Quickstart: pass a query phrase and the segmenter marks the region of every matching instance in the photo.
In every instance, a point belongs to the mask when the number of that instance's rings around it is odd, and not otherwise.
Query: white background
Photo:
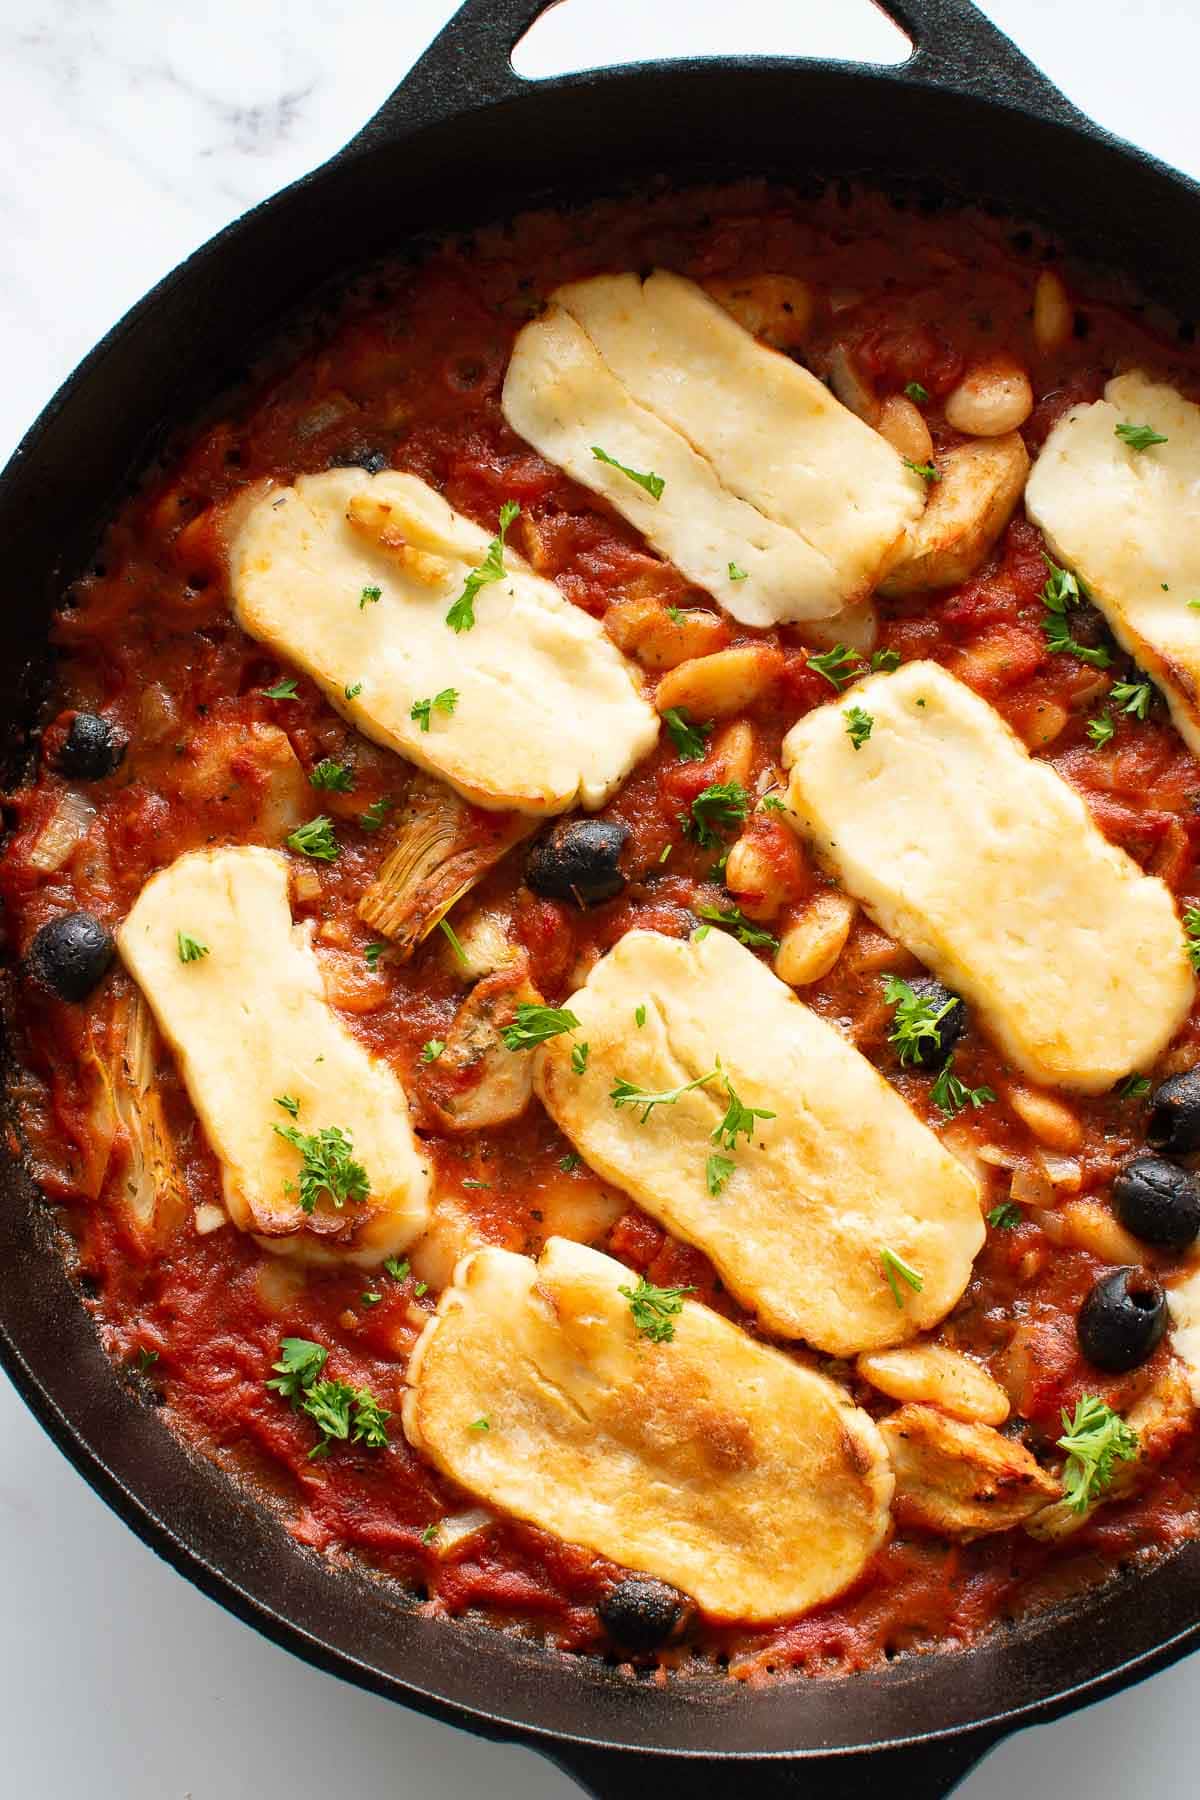
[[[210,0],[177,8],[170,0],[2,0],[0,7],[0,302],[0,455],[6,454],[50,392],[103,331],[165,271],[240,211],[326,158],[371,114],[450,12],[452,0]],[[142,1547],[59,1456],[0,1376],[0,1794],[38,1800],[283,1800],[320,1793],[387,1800],[563,1800],[576,1791],[558,1771],[528,1751],[485,1744],[316,1673],[227,1616]],[[987,10],[1083,109],[1113,129],[1200,176],[1196,75],[1200,62],[1200,0],[994,0]],[[893,59],[898,39],[865,0],[566,0],[529,41],[517,61],[530,76],[652,54],[775,51]],[[1196,1800],[1200,1662],[1193,1660],[1091,1710],[1007,1741],[960,1788],[960,1800],[1009,1800],[1015,1795]]]

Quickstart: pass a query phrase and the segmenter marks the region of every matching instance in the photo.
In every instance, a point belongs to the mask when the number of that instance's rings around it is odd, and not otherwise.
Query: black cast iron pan
[[[162,434],[237,373],[251,344],[280,314],[332,276],[423,231],[483,222],[549,196],[569,201],[664,173],[679,182],[758,171],[791,180],[850,172],[983,198],[1056,229],[1078,254],[1125,269],[1186,320],[1200,295],[1200,188],[1089,124],[966,0],[885,0],[917,47],[903,67],[878,69],[790,60],[714,59],[605,70],[529,85],[514,74],[509,52],[547,0],[469,0],[365,130],[331,162],[222,233],[153,291],[95,350],[49,404],[0,479],[4,595],[0,615],[0,724],[9,774],[17,771],[37,730],[49,613],[64,585],[89,559],[99,526]],[[864,1800],[883,1783],[912,1800],[942,1796],[1004,1732],[1110,1692],[1181,1656],[1200,1635],[1200,1546],[967,1653],[900,1661],[878,1675],[749,1690],[715,1680],[656,1689],[592,1662],[564,1658],[471,1626],[423,1619],[389,1589],[311,1557],[213,1467],[188,1453],[106,1359],[55,1250],[49,1214],[18,1159],[0,1149],[0,1357],[31,1408],[83,1475],[145,1541],[219,1602],[316,1665],[439,1717],[542,1749],[597,1795],[643,1800],[679,1779],[698,1800],[723,1800],[750,1782],[763,1798],[797,1794]]]

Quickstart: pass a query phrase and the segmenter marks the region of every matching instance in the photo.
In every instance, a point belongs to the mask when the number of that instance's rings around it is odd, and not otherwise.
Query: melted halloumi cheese
[[[690,579],[705,587],[734,617],[747,624],[829,619],[867,599],[908,526],[922,513],[925,486],[885,440],[841,405],[810,372],[759,342],[694,283],[661,271],[643,282],[634,274],[603,276],[558,289],[546,314],[521,330],[506,375],[502,403],[508,423],[579,482],[602,494]],[[665,484],[657,502],[643,487],[593,454],[596,445],[625,466],[659,475]]]
[[[886,1534],[893,1483],[878,1429],[841,1388],[691,1301],[684,1302],[670,1341],[658,1343],[638,1334],[623,1287],[635,1287],[634,1273],[603,1254],[567,1240],[551,1238],[539,1261],[490,1247],[465,1258],[410,1358],[402,1417],[407,1439],[445,1474],[490,1506],[678,1587],[715,1617],[760,1622],[795,1616],[833,1597],[855,1579]]]
[[[1174,723],[1191,750],[1200,756],[1200,611],[1188,604],[1200,598],[1200,407],[1136,370],[1108,381],[1104,401],[1072,407],[1049,434],[1026,485],[1026,508],[1041,529],[1054,556],[1082,577],[1120,644],[1161,688],[1168,701]],[[1148,425],[1167,440],[1139,452],[1116,435],[1118,424]]]
[[[286,858],[269,849],[237,847],[187,853],[148,881],[116,936],[120,952],[176,1056],[187,1091],[221,1167],[226,1206],[238,1228],[254,1233],[263,1247],[312,1260],[373,1264],[408,1247],[427,1225],[430,1172],[413,1135],[405,1094],[393,1073],[354,1038],[326,1002],[310,930],[291,921]],[[310,1135],[334,1126],[346,1135],[371,1187],[366,1199],[336,1207],[323,1195],[310,1215],[302,1211],[296,1198],[301,1152],[272,1129],[275,1124]],[[208,946],[205,954],[186,964],[179,955],[180,931]],[[297,1102],[295,1113],[277,1104],[281,1095]]]
[[[1185,1368],[1188,1387],[1194,1402],[1200,1407],[1200,1268],[1195,1268],[1175,1285],[1165,1289],[1170,1319],[1170,1340],[1173,1351]]]
[[[856,684],[850,696],[809,713],[784,739],[784,763],[791,771],[789,802],[802,831],[872,917],[973,1005],[1012,1063],[1037,1081],[1101,1093],[1128,1072],[1149,1066],[1182,1024],[1195,989],[1179,920],[1168,890],[1101,835],[1080,796],[1050,767],[1030,755],[993,708],[937,664],[916,662]],[[845,727],[849,699],[873,719],[870,736],[856,749]]]
[[[684,941],[636,930],[619,941],[567,1003],[580,1025],[536,1051],[535,1087],[548,1110],[593,1170],[624,1189],[669,1230],[707,1253],[729,1290],[776,1335],[800,1338],[836,1356],[898,1344],[937,1324],[963,1292],[984,1236],[977,1183],[861,1054],[734,939],[718,932]],[[652,1109],[612,1103],[611,1092],[623,1080],[650,1094],[676,1090],[713,1070],[719,1057],[720,1075]],[[744,1106],[771,1112],[730,1148],[717,1132],[731,1102],[726,1079]],[[920,1272],[921,1291],[905,1288],[898,1304],[881,1257],[885,1248]],[[584,1074],[573,1069],[572,1049],[580,1041],[590,1046]],[[714,1153],[731,1163],[725,1182],[709,1178]]]
[[[478,806],[537,814],[601,806],[658,738],[658,722],[631,670],[599,625],[505,546],[503,577],[480,587],[474,602],[475,626],[455,634],[445,614],[488,553],[490,537],[414,476],[349,469],[299,477],[293,487],[267,491],[239,521],[228,550],[234,606],[239,625],[312,676],[338,711],[366,735],[442,778]],[[411,709],[451,686],[458,692],[452,713],[432,707],[425,731]]]

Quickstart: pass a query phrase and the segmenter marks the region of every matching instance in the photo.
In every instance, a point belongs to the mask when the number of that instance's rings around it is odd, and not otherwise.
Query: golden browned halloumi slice
[[[784,741],[791,811],[823,860],[879,923],[970,1002],[1012,1063],[1037,1081],[1100,1093],[1129,1071],[1149,1067],[1185,1019],[1195,990],[1181,926],[1168,890],[1101,835],[1080,796],[1048,765],[1032,757],[991,706],[936,663],[916,662],[856,684],[850,694],[805,716]],[[845,711],[851,702],[874,720],[870,735],[857,749],[847,733]]]
[[[1071,408],[1048,436],[1026,486],[1026,511],[1043,532],[1053,555],[1083,578],[1116,637],[1165,694],[1176,726],[1191,750],[1200,756],[1200,611],[1188,603],[1200,600],[1200,407],[1136,370],[1108,381],[1103,401]],[[1116,435],[1118,424],[1147,425],[1168,441],[1137,451]]]
[[[303,669],[359,731],[447,781],[470,801],[487,808],[548,815],[576,805],[599,808],[658,739],[658,722],[631,669],[599,625],[506,547],[503,577],[479,588],[473,628],[457,633],[446,624],[446,614],[488,552],[490,537],[416,477],[391,471],[371,477],[352,469],[298,477],[294,487],[268,490],[240,520],[228,551],[235,613],[242,628]],[[458,690],[453,712],[432,708],[426,732],[410,709],[449,688]]]
[[[923,511],[924,485],[886,441],[841,405],[811,373],[758,341],[694,283],[660,270],[644,282],[632,274],[599,277],[558,289],[546,314],[521,330],[507,371],[502,402],[509,424],[574,478],[604,496],[691,579],[711,592],[736,619],[752,625],[831,619],[868,599],[905,530]],[[592,454],[596,445],[625,466],[663,478],[660,498]]]
[[[707,1253],[730,1291],[773,1332],[839,1355],[898,1344],[935,1325],[962,1294],[984,1234],[976,1181],[839,1031],[801,1003],[771,971],[731,937],[718,932],[686,941],[634,930],[603,957],[567,1004],[580,1022],[577,1030],[552,1039],[536,1053],[535,1086],[546,1107],[594,1170],[626,1191],[671,1231]],[[652,1110],[614,1105],[610,1093],[621,1079],[651,1093],[673,1090],[713,1070],[719,1057],[723,1075]],[[745,1106],[773,1111],[730,1151],[713,1140],[730,1102],[725,1076]],[[882,1258],[885,1248],[917,1270],[923,1286],[893,1295]],[[734,1165],[724,1184],[709,1181],[708,1158],[716,1152]],[[571,1051],[584,1041],[589,1047],[585,1072],[576,1074]],[[634,1013],[645,1006],[645,1024],[638,1029]]]
[[[539,1261],[490,1247],[464,1258],[410,1359],[402,1418],[409,1442],[461,1486],[487,1504],[637,1570],[670,1581],[717,1618],[763,1622],[794,1616],[833,1597],[855,1579],[886,1535],[892,1480],[879,1432],[837,1384],[761,1344],[704,1307],[686,1300],[667,1343],[638,1335],[623,1287],[635,1288],[634,1273],[605,1255],[565,1239],[551,1238]]]
[[[177,1059],[188,1092],[221,1168],[226,1206],[236,1226],[255,1235],[263,1247],[312,1260],[373,1264],[408,1247],[427,1225],[430,1172],[414,1138],[404,1090],[390,1069],[355,1040],[325,1000],[310,927],[294,925],[289,905],[287,860],[277,852],[252,846],[186,853],[147,882],[117,935],[120,952]],[[336,1206],[323,1195],[310,1215],[301,1210],[297,1194],[301,1152],[272,1129],[275,1124],[310,1135],[335,1127],[350,1139],[353,1159],[364,1168],[371,1189],[366,1198]],[[185,963],[180,956],[180,931],[206,945],[206,953]],[[296,1101],[296,1110],[280,1108],[280,1096]]]

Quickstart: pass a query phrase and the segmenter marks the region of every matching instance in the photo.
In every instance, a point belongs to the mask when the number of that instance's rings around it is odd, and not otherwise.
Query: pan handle
[[[1059,122],[1077,124],[1086,118],[971,0],[873,0],[876,5],[913,41],[914,56],[895,72],[906,80],[959,89],[974,97],[997,99]]]
[[[744,1800],[749,1792],[759,1800],[879,1800],[881,1792],[902,1795],[905,1800],[945,1800],[1003,1734],[990,1729],[927,1743],[836,1757],[777,1759],[734,1757],[721,1760],[675,1759],[574,1745],[540,1749],[595,1800],[663,1800],[664,1793],[681,1790],[692,1800]]]

